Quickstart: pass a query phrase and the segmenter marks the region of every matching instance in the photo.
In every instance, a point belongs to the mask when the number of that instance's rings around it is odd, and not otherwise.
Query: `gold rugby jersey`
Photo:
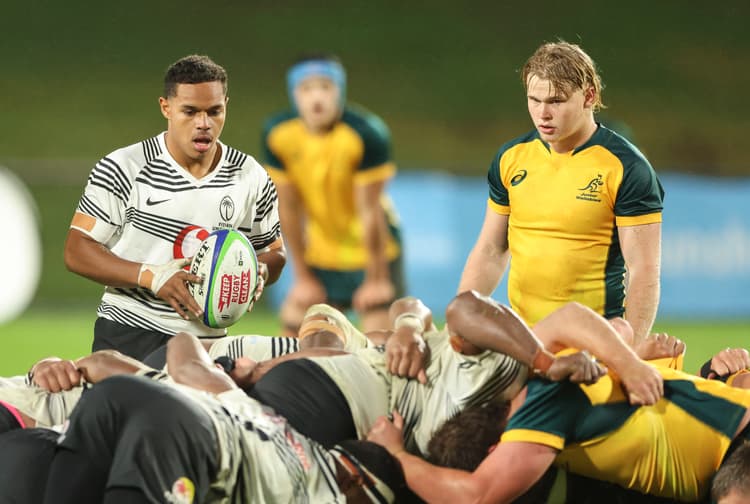
[[[266,167],[275,184],[294,184],[300,196],[306,213],[306,241],[305,262],[313,267],[342,271],[360,270],[366,267],[368,256],[364,241],[363,227],[355,204],[355,186],[391,179],[397,172],[390,153],[390,135],[385,124],[374,114],[356,109],[346,108],[342,117],[329,132],[321,135],[310,134],[297,113],[287,112],[275,116],[266,123],[262,140]],[[386,243],[386,257],[390,262],[399,255],[400,249],[392,230],[397,226],[397,217],[390,199],[384,194],[381,200],[391,230]]]
[[[659,496],[689,502],[697,501],[708,493],[711,479],[717,470],[750,403],[750,390],[734,388],[714,380],[706,380],[672,369],[656,366],[664,379],[664,397],[653,406],[630,406],[616,377],[608,374],[592,386],[535,379],[529,381],[527,398],[522,406],[511,418],[501,440],[537,443],[560,450],[555,463],[570,472],[615,483],[624,487]]]
[[[624,314],[625,286],[624,282],[625,266],[618,235],[618,227],[648,224],[661,222],[663,189],[653,169],[637,148],[615,132],[600,125],[591,139],[583,145],[567,153],[555,153],[534,131],[505,144],[498,151],[489,169],[489,207],[499,214],[509,216],[508,239],[511,256],[508,286],[510,304],[526,322],[532,325],[569,301],[578,301],[608,318]]]

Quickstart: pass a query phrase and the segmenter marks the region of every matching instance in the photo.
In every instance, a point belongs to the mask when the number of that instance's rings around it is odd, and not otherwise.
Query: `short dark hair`
[[[433,464],[473,472],[487,456],[491,447],[498,443],[507,423],[507,419],[510,403],[506,402],[494,402],[481,406],[473,406],[465,409],[446,421],[433,435],[428,444],[427,449],[428,453],[427,460]]]
[[[712,483],[711,494],[713,501],[717,502],[734,490],[743,496],[750,497],[750,442],[745,441],[732,453],[722,465],[716,474]]]
[[[178,84],[195,84],[207,82],[220,82],[223,87],[224,94],[227,95],[227,83],[228,79],[226,70],[221,66],[216,63],[208,56],[192,54],[182,58],[170,65],[166,72],[164,79],[164,98],[176,96],[176,89]]]

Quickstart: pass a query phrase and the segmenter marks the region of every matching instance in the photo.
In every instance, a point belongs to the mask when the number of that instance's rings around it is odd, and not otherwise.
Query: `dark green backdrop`
[[[481,175],[499,144],[531,128],[517,71],[540,42],[561,38],[582,44],[599,64],[604,78],[608,119],[625,122],[658,171],[679,171],[723,175],[749,175],[745,139],[750,130],[745,99],[750,83],[748,66],[750,3],[743,0],[708,2],[632,0],[628,2],[562,2],[350,1],[149,1],[110,2],[4,1],[0,12],[2,71],[0,79],[0,161],[28,181],[40,206],[45,244],[45,270],[38,301],[98,297],[99,287],[66,273],[61,266],[62,240],[88,170],[96,159],[120,146],[134,142],[165,128],[157,107],[163,71],[174,60],[190,52],[207,53],[229,70],[231,99],[224,141],[251,153],[257,152],[261,120],[286,102],[283,71],[298,53],[316,49],[339,53],[349,70],[349,97],[382,115],[393,131],[396,159],[401,167]]]

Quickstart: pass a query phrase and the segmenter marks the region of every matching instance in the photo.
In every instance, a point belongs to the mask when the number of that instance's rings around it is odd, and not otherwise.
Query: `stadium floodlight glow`
[[[0,247],[0,264],[4,265],[3,272],[3,281],[0,287],[0,324],[13,320],[27,307],[35,293],[41,273],[41,246],[35,202],[21,180],[7,169],[0,167],[0,216],[2,216],[5,241]]]

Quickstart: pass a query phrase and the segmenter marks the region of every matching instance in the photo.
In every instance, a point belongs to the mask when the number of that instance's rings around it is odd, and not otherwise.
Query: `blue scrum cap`
[[[294,89],[304,80],[313,76],[317,76],[330,79],[339,89],[339,105],[343,108],[346,97],[346,73],[342,65],[336,61],[324,59],[314,59],[303,61],[292,66],[287,73],[287,86],[288,94],[291,106],[296,110],[296,104],[294,98]]]

